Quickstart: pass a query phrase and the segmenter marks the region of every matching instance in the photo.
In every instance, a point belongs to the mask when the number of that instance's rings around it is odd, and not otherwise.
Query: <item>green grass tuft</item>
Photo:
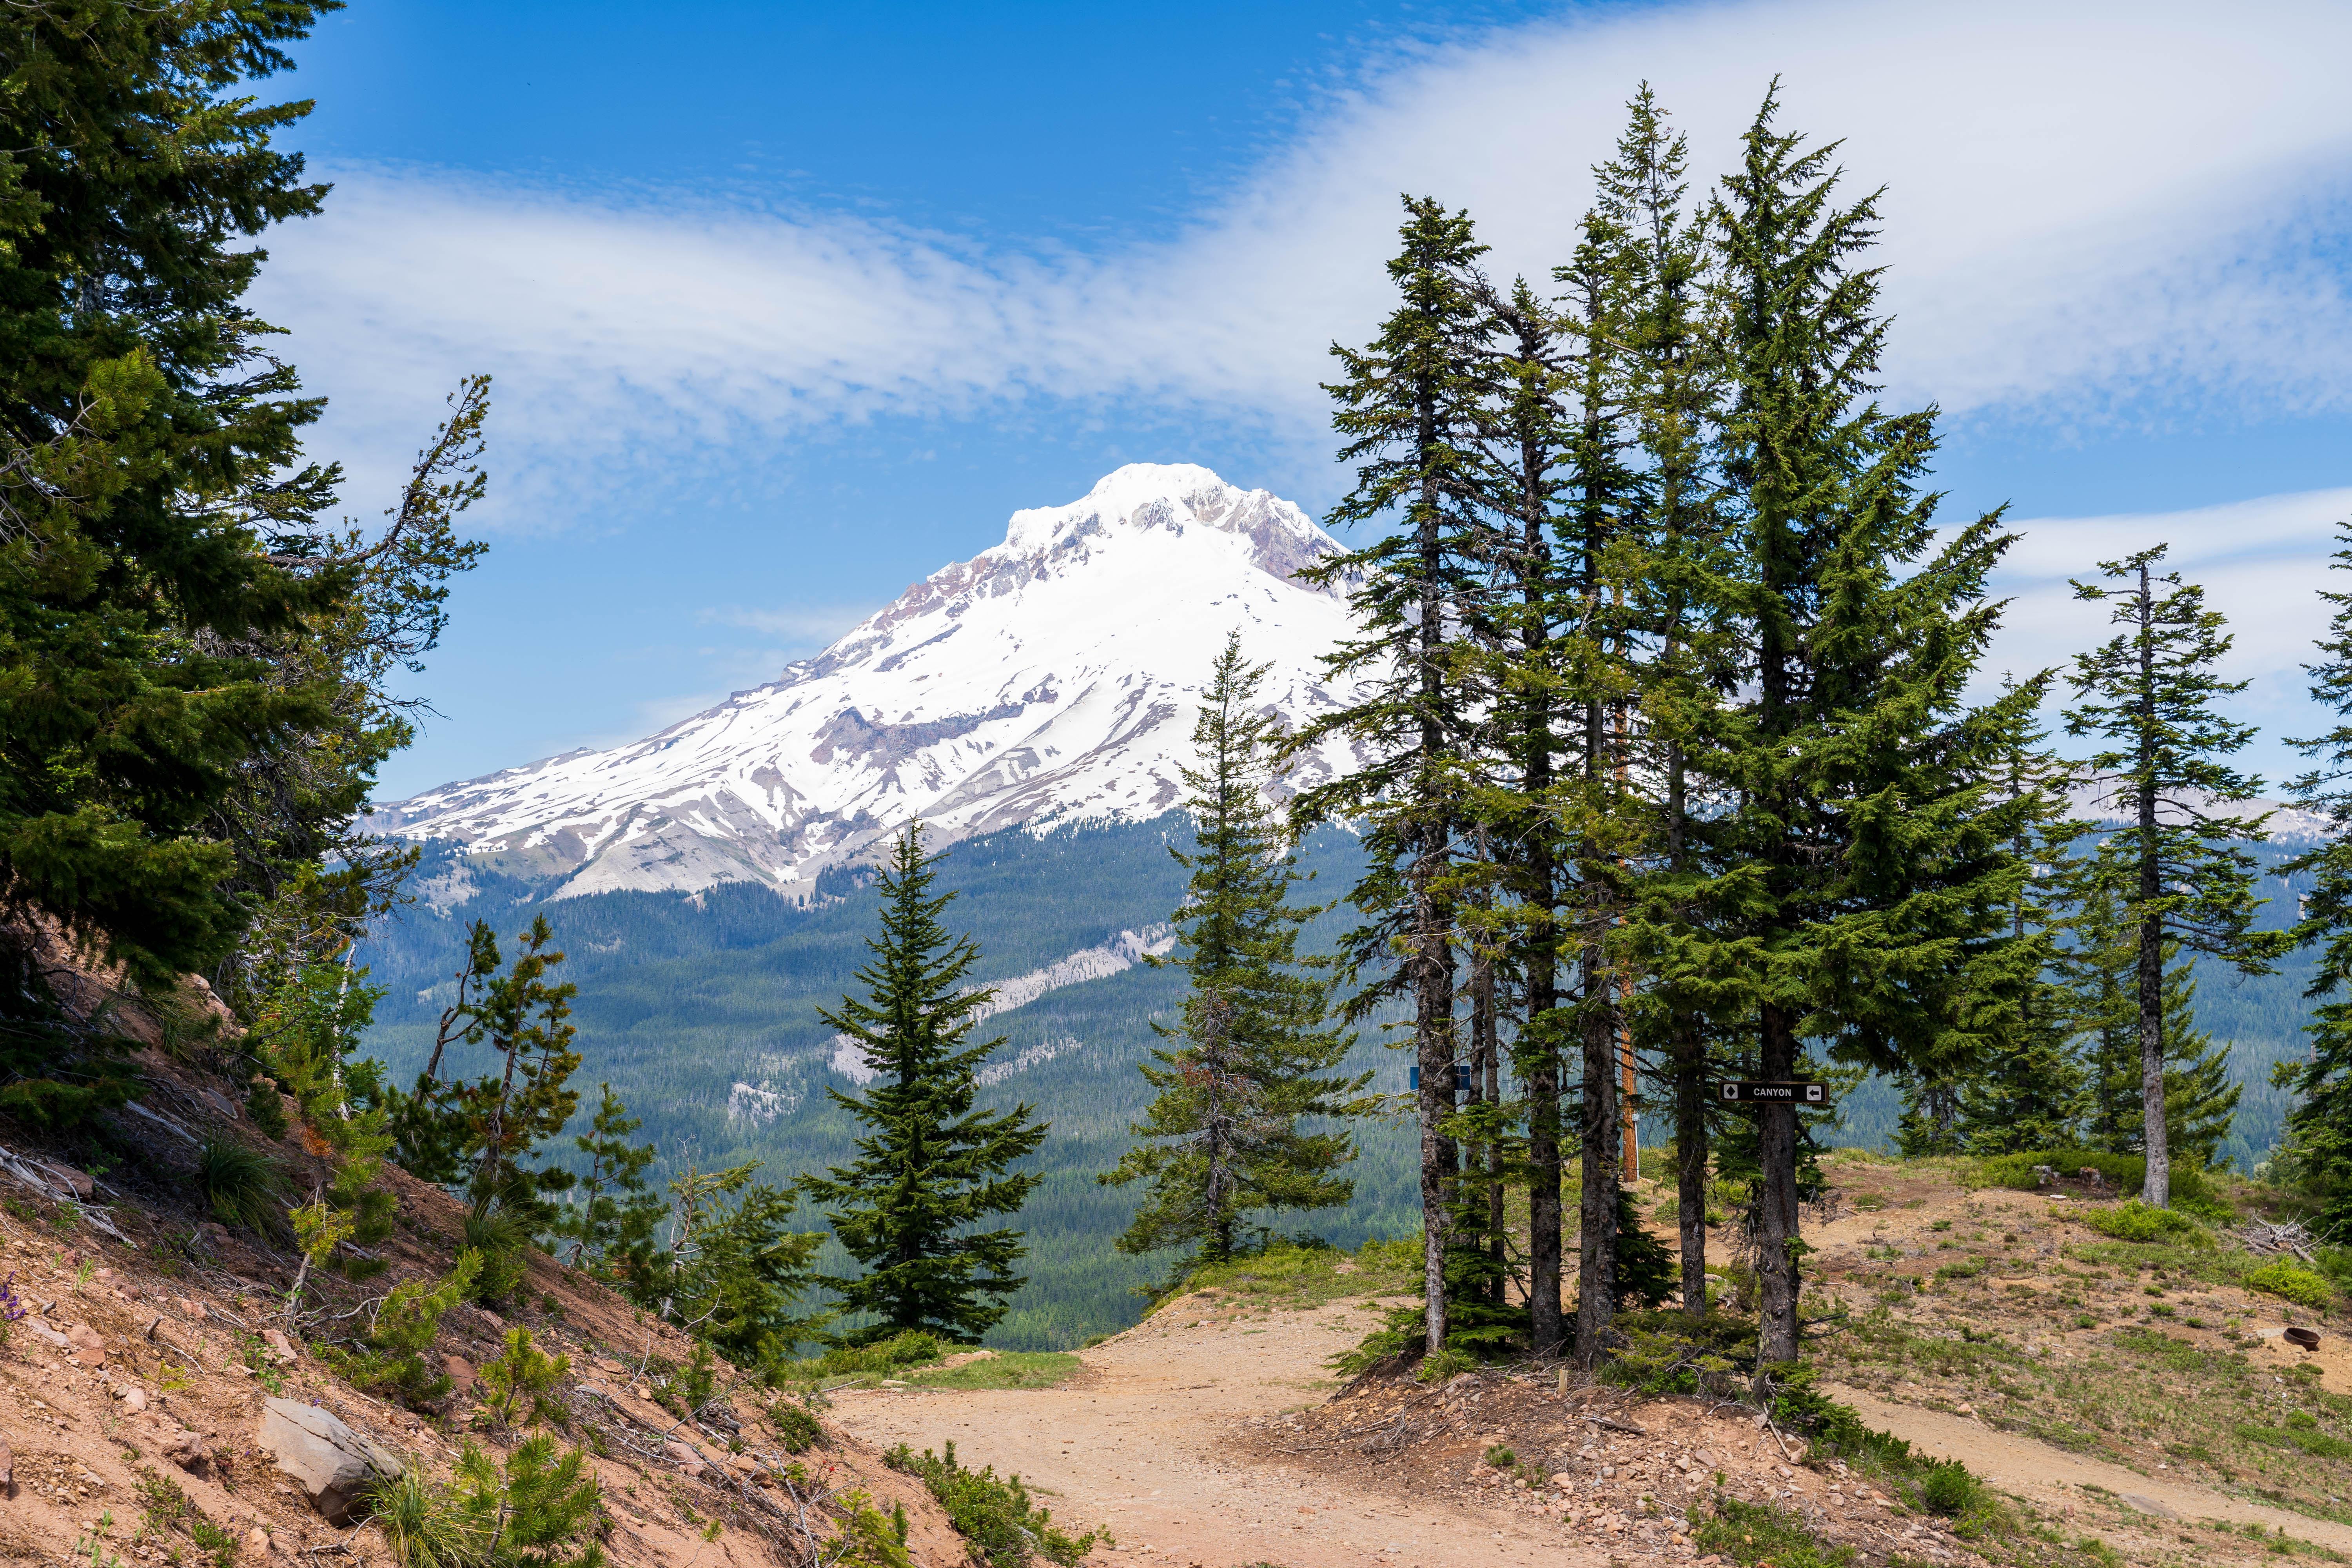
[[[198,1152],[196,1180],[210,1210],[223,1223],[259,1233],[279,1228],[285,1210],[286,1180],[276,1162],[261,1149],[233,1140],[215,1137],[206,1139]]]

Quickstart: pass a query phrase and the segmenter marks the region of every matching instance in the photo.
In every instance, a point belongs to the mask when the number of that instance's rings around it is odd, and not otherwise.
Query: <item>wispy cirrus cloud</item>
[[[1497,270],[1542,276],[1562,255],[1633,84],[1649,79],[1692,137],[1698,184],[1727,165],[1769,76],[1782,76],[1785,125],[1837,137],[1856,192],[1885,182],[1889,305],[1900,314],[1888,395],[1967,413],[2052,410],[2095,417],[2119,405],[2308,411],[2352,407],[2352,114],[2339,64],[2352,56],[2352,10],[2335,3],[1895,5],[1814,1],[1569,11],[1559,20],[1470,35],[1373,65],[1302,119],[1289,140],[1168,237],[1084,254],[710,196],[540,185],[417,169],[341,168],[326,216],[273,237],[264,309],[296,331],[296,355],[336,402],[337,437],[390,470],[459,372],[487,368],[499,378],[505,527],[562,524],[586,498],[729,448],[742,465],[794,434],[882,416],[951,416],[1018,400],[1118,400],[1244,421],[1320,451],[1328,343],[1364,338],[1385,308],[1398,192],[1432,192],[1479,217]]]
[[[882,606],[871,604],[855,605],[789,605],[769,607],[731,606],[705,609],[698,617],[703,624],[730,626],[785,639],[790,647],[830,644]]]

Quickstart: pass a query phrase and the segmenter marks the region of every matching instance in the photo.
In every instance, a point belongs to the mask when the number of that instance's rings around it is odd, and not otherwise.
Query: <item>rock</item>
[[[454,1394],[462,1395],[471,1389],[476,1380],[476,1368],[465,1357],[452,1353],[443,1355],[443,1370],[451,1381]]]
[[[114,1272],[110,1267],[100,1267],[94,1269],[92,1279],[102,1283],[111,1281],[114,1276]]]
[[[1573,1475],[1563,1472],[1553,1474],[1550,1478],[1550,1485],[1566,1489],[1573,1487],[1576,1479]]]
[[[66,1337],[72,1344],[71,1357],[79,1364],[93,1369],[103,1367],[105,1361],[105,1347],[103,1339],[96,1331],[82,1324],[73,1324],[68,1329]]]
[[[274,1550],[274,1541],[269,1531],[256,1526],[244,1540],[247,1554],[257,1560],[268,1560]]]
[[[266,1399],[258,1439],[261,1447],[274,1451],[276,1467],[297,1481],[327,1522],[340,1527],[352,1517],[367,1487],[376,1479],[398,1477],[404,1468],[396,1456],[359,1434],[326,1410],[282,1398]]]
[[[649,1384],[641,1382],[633,1385],[630,1390],[631,1394],[638,1400],[649,1403],[653,1397]]]
[[[505,1326],[505,1321],[500,1315],[486,1308],[478,1309],[480,1317],[495,1330],[503,1331]]]
[[[691,1478],[699,1478],[707,1468],[698,1454],[689,1445],[675,1440],[668,1440],[665,1446],[671,1458],[677,1462],[683,1472]]]
[[[204,1466],[211,1458],[211,1447],[203,1436],[192,1430],[183,1429],[175,1433],[167,1433],[159,1445],[159,1452],[184,1469],[194,1470]]]
[[[721,1461],[723,1467],[730,1472],[742,1476],[751,1476],[759,1470],[759,1464],[748,1455],[735,1454],[727,1456]]]
[[[179,1298],[174,1304],[183,1316],[197,1321],[202,1321],[208,1316],[207,1309],[202,1302],[185,1298]]]
[[[598,1369],[607,1373],[617,1374],[624,1373],[626,1368],[619,1362],[601,1355],[591,1357],[592,1363]]]
[[[272,1359],[281,1364],[292,1364],[298,1358],[298,1353],[285,1334],[278,1329],[271,1328],[263,1330],[261,1337],[269,1348]]]
[[[4,1437],[0,1439],[0,1493],[13,1494],[14,1488],[13,1467],[13,1451]]]
[[[148,1397],[144,1390],[135,1386],[127,1386],[120,1391],[118,1395],[125,1411],[131,1414],[143,1413],[147,1407]]]
[[[71,1341],[37,1318],[28,1317],[20,1321],[20,1325],[42,1342],[59,1349],[71,1349]]]
[[[90,1176],[75,1168],[54,1160],[41,1161],[44,1168],[69,1190],[77,1199],[88,1200],[95,1196],[96,1184]],[[79,1258],[72,1258],[72,1261],[79,1263]]]

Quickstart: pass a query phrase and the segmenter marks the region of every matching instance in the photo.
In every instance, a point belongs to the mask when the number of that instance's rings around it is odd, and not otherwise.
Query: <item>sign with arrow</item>
[[[1789,1104],[1813,1110],[1832,1109],[1825,1083],[1798,1080],[1737,1080],[1724,1082],[1717,1087],[1718,1099],[1725,1103],[1753,1104]]]

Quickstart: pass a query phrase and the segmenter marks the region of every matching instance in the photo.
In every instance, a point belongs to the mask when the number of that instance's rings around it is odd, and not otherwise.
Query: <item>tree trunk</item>
[[[1675,1096],[1675,1111],[1678,1211],[1684,1310],[1694,1317],[1706,1311],[1706,1278],[1707,1148],[1704,1046],[1697,1036],[1695,1019],[1677,1014],[1673,1027]]]
[[[1616,1035],[1612,984],[1596,948],[1588,947],[1583,961],[1586,1012],[1582,1031],[1581,1189],[1576,1354],[1580,1361],[1590,1366],[1600,1359],[1614,1310],[1618,1129]]]
[[[1474,961],[1472,974],[1472,1024],[1476,1081],[1474,1091],[1487,1107],[1501,1106],[1500,1058],[1494,966],[1491,953],[1481,946]],[[1485,1215],[1487,1250],[1491,1266],[1487,1286],[1488,1304],[1498,1307],[1505,1305],[1507,1268],[1502,1148],[1499,1141],[1490,1137],[1482,1144],[1482,1164],[1486,1179]]]
[[[2136,785],[2139,853],[2137,892],[2141,911],[2137,968],[2137,1019],[2141,1058],[2146,1169],[2142,1201],[2157,1208],[2169,1207],[2169,1156],[2163,1076],[2163,973],[2164,918],[2155,906],[2161,893],[2155,757],[2158,721],[2155,710],[2153,605],[2149,565],[2140,564],[2137,608],[2139,618],[2139,774]]]
[[[1759,1160],[1762,1174],[1757,1260],[1760,1302],[1759,1371],[1797,1359],[1799,1270],[1793,1245],[1801,1236],[1796,1177],[1797,1110],[1789,1103],[1759,1106]],[[1779,1007],[1769,1003],[1761,1007],[1761,1077],[1768,1081],[1792,1079],[1797,1062],[1797,1044],[1790,1018]]]
[[[1451,1237],[1451,1216],[1457,1156],[1454,1142],[1441,1128],[1454,1109],[1454,1051],[1452,1027],[1453,957],[1447,933],[1435,924],[1427,877],[1417,875],[1421,932],[1414,957],[1418,1047],[1421,1188],[1424,1225],[1424,1296],[1426,1310],[1426,1352],[1433,1354],[1443,1350],[1448,1328],[1444,1265]]]

